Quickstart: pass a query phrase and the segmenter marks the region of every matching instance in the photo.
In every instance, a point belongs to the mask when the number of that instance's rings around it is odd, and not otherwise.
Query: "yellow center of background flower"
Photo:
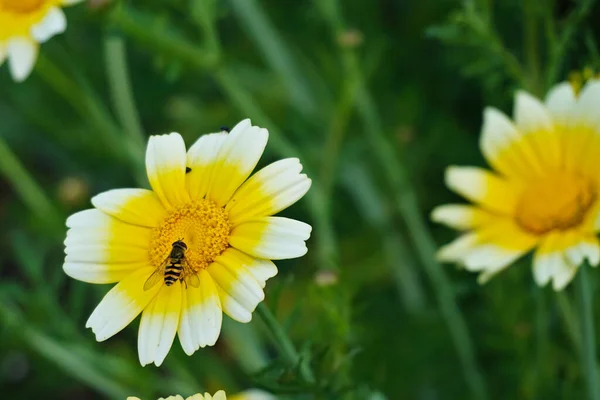
[[[16,13],[24,13],[22,14],[30,13],[38,9],[43,5],[45,0],[0,0],[0,9],[7,10]]]
[[[180,206],[172,210],[160,226],[154,229],[149,249],[151,264],[157,268],[169,255],[172,249],[172,244],[181,238],[187,246],[185,254],[186,261],[196,272],[209,266],[217,256],[221,255],[229,247],[228,240],[232,227],[225,209],[217,206],[213,201],[203,199]]]
[[[596,200],[596,188],[591,181],[581,176],[564,172],[557,172],[532,184],[522,193],[521,198],[517,205],[515,218],[517,223],[526,230],[535,234],[543,234],[555,230],[564,230],[578,226],[583,222],[588,211]]]

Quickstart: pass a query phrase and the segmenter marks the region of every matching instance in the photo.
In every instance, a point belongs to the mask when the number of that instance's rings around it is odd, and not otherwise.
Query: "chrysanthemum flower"
[[[200,347],[214,344],[220,333],[223,311],[239,322],[249,322],[256,306],[264,297],[263,290],[266,280],[277,274],[277,268],[271,260],[300,257],[307,252],[305,241],[310,237],[311,227],[305,223],[273,215],[293,204],[308,191],[312,181],[301,172],[302,166],[296,158],[280,160],[264,168],[248,179],[264,150],[268,137],[267,130],[251,125],[249,120],[243,120],[229,133],[218,133],[202,136],[187,152],[182,137],[177,133],[151,137],[147,147],[146,168],[152,189],[118,189],[99,194],[91,200],[95,208],[79,212],[68,218],[64,270],[70,277],[92,283],[119,283],[110,290],[91,315],[86,325],[93,330],[98,341],[106,340],[121,330],[143,311],[139,329],[138,348],[140,363],[144,365],[154,362],[158,366],[164,361],[177,332],[184,351],[190,355]],[[171,264],[170,255],[177,240],[185,243],[184,263],[168,272],[164,268],[165,263]],[[187,278],[168,285],[164,282],[184,265],[181,276]],[[153,284],[146,284],[156,271],[162,276]],[[195,273],[198,278],[193,280],[185,271]]]
[[[188,397],[185,400],[227,400],[226,394],[222,389],[211,396],[208,392],[203,395],[199,393]],[[180,395],[173,395],[166,398],[160,398],[157,400],[184,400],[184,398]],[[141,400],[140,398],[131,396],[126,399],[129,400]]]
[[[465,232],[461,237],[440,249],[438,255],[441,260],[462,263],[468,270],[481,272],[479,279],[484,282],[534,248],[533,273],[536,282],[541,286],[546,285],[551,279],[555,290],[561,290],[569,283],[585,259],[594,267],[600,262],[600,247],[596,234],[600,228],[598,217],[598,191],[600,187],[600,81],[592,80],[586,84],[578,97],[569,83],[559,84],[550,91],[544,103],[525,92],[517,92],[514,113],[514,123],[501,112],[492,108],[485,109],[480,146],[484,156],[495,171],[490,172],[480,168],[450,166],[446,173],[446,185],[476,205],[446,205],[436,208],[432,214],[433,220]]]
[[[63,32],[66,28],[66,19],[61,7],[78,3],[83,0],[0,0],[0,66],[8,58],[11,75],[15,81],[23,81],[28,77],[35,63],[38,51],[39,43],[43,43],[55,35]]]
[[[251,389],[246,391],[245,391],[229,397],[229,400],[275,400],[276,397],[268,393],[261,390],[255,389]],[[227,400],[227,396],[222,389],[211,396],[208,392],[203,395],[199,393],[192,396],[187,397],[185,400]],[[170,396],[166,399],[161,397],[157,400],[184,400],[184,398],[180,395],[176,395],[174,396]],[[126,400],[142,400],[137,397],[130,396]]]

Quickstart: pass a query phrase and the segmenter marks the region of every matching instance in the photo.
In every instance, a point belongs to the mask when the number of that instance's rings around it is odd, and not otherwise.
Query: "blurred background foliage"
[[[0,388],[6,397],[71,399],[121,398],[134,394],[147,399],[171,393],[191,394],[202,390],[235,392],[250,387],[262,387],[285,398],[362,399],[583,399],[583,378],[579,363],[578,317],[572,288],[558,295],[534,286],[527,258],[482,287],[474,275],[434,260],[435,247],[452,239],[456,233],[428,222],[428,212],[436,205],[460,200],[443,187],[443,171],[448,164],[485,165],[477,147],[483,107],[490,104],[510,113],[513,91],[521,86],[542,97],[550,85],[585,67],[595,72],[600,66],[597,44],[600,11],[593,1],[545,0],[462,1],[362,0],[142,0],[126,2],[96,0],[67,10],[68,31],[44,44],[35,71],[24,84],[13,84],[5,67],[0,68],[0,215],[2,222],[0,245]],[[144,186],[143,154],[147,135],[178,130],[190,145],[199,135],[220,130],[247,117],[270,130],[270,142],[259,167],[281,157],[299,156],[314,184],[308,196],[283,214],[306,221],[314,226],[307,257],[278,263],[281,273],[266,286],[266,303],[291,337],[301,358],[299,366],[284,359],[258,315],[246,326],[226,318],[218,345],[186,357],[177,342],[161,368],[140,367],[136,354],[137,322],[106,342],[98,344],[83,324],[109,286],[93,286],[68,279],[61,269],[66,215],[90,206],[89,197],[110,188]],[[305,382],[301,368],[312,369],[317,383]]]

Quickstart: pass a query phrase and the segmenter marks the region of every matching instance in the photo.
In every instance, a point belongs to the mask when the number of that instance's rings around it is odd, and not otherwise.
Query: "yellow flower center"
[[[555,230],[565,230],[580,225],[584,220],[587,213],[596,200],[596,189],[594,184],[589,180],[579,175],[563,172],[557,172],[534,183],[524,190],[517,205],[515,218],[517,223],[524,229],[535,234],[543,234]]]
[[[225,209],[208,200],[202,199],[185,204],[174,209],[169,213],[161,225],[154,229],[149,249],[151,264],[157,268],[169,255],[172,249],[172,244],[181,238],[187,246],[185,257],[187,262],[196,272],[209,266],[217,256],[221,255],[229,247],[228,240],[232,227]]]
[[[25,14],[30,13],[40,8],[44,4],[45,0],[0,0],[0,9],[7,10],[16,13],[20,13]]]

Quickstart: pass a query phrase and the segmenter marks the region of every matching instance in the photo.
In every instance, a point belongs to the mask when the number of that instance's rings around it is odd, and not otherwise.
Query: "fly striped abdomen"
[[[181,278],[182,270],[183,272],[183,267],[180,263],[176,263],[172,260],[170,265],[165,267],[164,277],[164,281],[167,286],[171,286],[174,283]]]

